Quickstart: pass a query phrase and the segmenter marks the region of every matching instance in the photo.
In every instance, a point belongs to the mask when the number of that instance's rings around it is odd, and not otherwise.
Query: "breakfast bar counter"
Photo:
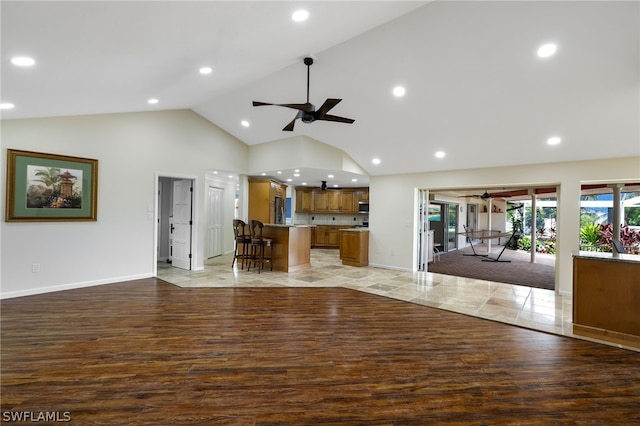
[[[292,272],[307,268],[311,266],[310,258],[311,236],[311,232],[312,226],[300,225],[286,225],[266,224],[265,222],[263,230],[264,237],[273,239],[272,254],[272,265],[274,270],[286,272]]]

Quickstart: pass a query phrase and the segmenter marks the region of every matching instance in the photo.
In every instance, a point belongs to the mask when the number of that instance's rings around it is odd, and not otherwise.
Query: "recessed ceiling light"
[[[246,120],[242,120],[241,123],[242,126],[245,127],[249,127],[250,125],[250,123]]]
[[[298,173],[294,173],[294,177],[300,177],[300,174]]]
[[[299,169],[295,169],[294,171],[295,173],[299,173],[301,171]]]
[[[282,174],[282,171],[277,171],[277,174]]]
[[[445,152],[441,151],[437,151],[435,154],[436,157],[439,158],[444,158],[446,156]]]
[[[266,176],[266,173],[264,172],[261,173],[262,176]]]
[[[552,43],[548,43],[548,44],[543,45],[538,49],[537,53],[539,57],[544,58],[552,56],[556,51],[557,50],[557,46],[556,45]]]
[[[218,171],[213,171],[214,174],[218,174]]]
[[[333,187],[338,187],[339,185],[338,184],[334,184]]]
[[[10,103],[0,103],[0,109],[5,110],[12,109],[16,106],[14,104]]]
[[[11,59],[11,61],[14,65],[21,66],[31,66],[35,64],[35,60],[33,58],[27,57],[15,57]]]
[[[401,97],[405,95],[406,91],[404,87],[400,86],[396,86],[395,88],[394,86],[393,92],[394,96],[399,97]]]
[[[228,178],[232,179],[233,177],[233,175],[229,175]]]
[[[148,100],[148,103],[151,104],[156,104],[160,101],[159,100],[155,98],[152,98]]]
[[[334,175],[330,174],[329,173],[328,178],[334,178]]]
[[[307,20],[309,16],[309,12],[306,10],[302,9],[296,11],[291,15],[291,19],[296,22],[302,22]]]
[[[199,70],[200,74],[207,75],[207,74],[211,74],[213,71],[214,70],[210,67],[201,67]]]
[[[350,181],[355,182],[359,181],[357,180],[359,179],[354,178]]]
[[[286,181],[288,182],[292,182],[292,178],[287,178]]]
[[[373,160],[372,158],[372,163],[376,165],[380,164],[381,162],[382,161],[378,158],[374,158]]]
[[[547,144],[552,145],[556,145],[558,144],[563,140],[559,137],[551,137],[547,140]]]

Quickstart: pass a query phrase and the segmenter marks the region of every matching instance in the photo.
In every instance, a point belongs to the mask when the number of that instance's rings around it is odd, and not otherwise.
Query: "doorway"
[[[429,228],[434,231],[434,247],[438,248],[442,251],[447,252],[457,249],[458,243],[457,233],[458,225],[458,204],[450,203],[440,203],[431,201],[428,206],[428,212]]]
[[[209,186],[207,194],[207,252],[206,257],[210,258],[222,255],[223,253],[223,211],[224,189],[219,187]]]
[[[157,194],[156,213],[157,217],[155,269],[157,273],[157,261],[163,261],[174,267],[188,270],[192,270],[193,249],[193,229],[194,225],[193,214],[193,197],[194,179],[166,176],[157,176]]]

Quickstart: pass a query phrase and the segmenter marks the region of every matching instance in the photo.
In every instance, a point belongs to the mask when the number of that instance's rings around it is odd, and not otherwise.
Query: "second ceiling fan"
[[[314,62],[312,57],[306,57],[303,62],[307,67],[307,96],[306,103],[302,104],[277,104],[253,101],[253,106],[264,106],[268,105],[285,107],[298,110],[297,114],[293,120],[283,128],[283,131],[293,131],[296,119],[300,119],[305,123],[311,123],[317,120],[338,122],[351,124],[356,120],[327,114],[330,110],[343,100],[342,99],[328,98],[317,111],[314,105],[309,102],[310,67]]]
[[[470,197],[479,198],[483,200],[485,200],[495,198],[507,198],[511,197],[511,195],[505,194],[491,194],[486,191],[483,194],[479,195],[469,195],[459,196],[465,198]]]

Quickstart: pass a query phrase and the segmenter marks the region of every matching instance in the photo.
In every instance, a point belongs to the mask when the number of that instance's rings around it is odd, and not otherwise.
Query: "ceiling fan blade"
[[[342,99],[328,98],[318,110],[317,112],[317,116],[324,116],[328,112],[340,102],[342,101]]]
[[[254,101],[252,103],[254,107],[257,106],[278,106],[290,108],[302,111],[309,112],[313,112],[315,107],[311,104],[310,103],[300,104],[277,104]]]
[[[296,115],[296,117],[281,130],[286,131],[293,131],[295,122],[297,119],[302,117],[304,113],[303,111],[299,111]]]
[[[295,118],[281,130],[286,131],[293,131],[294,129],[294,125],[296,120]]]
[[[331,121],[351,124],[352,123],[356,120],[343,117],[336,116],[330,115],[324,114],[326,115],[319,116],[315,119],[318,120]]]

